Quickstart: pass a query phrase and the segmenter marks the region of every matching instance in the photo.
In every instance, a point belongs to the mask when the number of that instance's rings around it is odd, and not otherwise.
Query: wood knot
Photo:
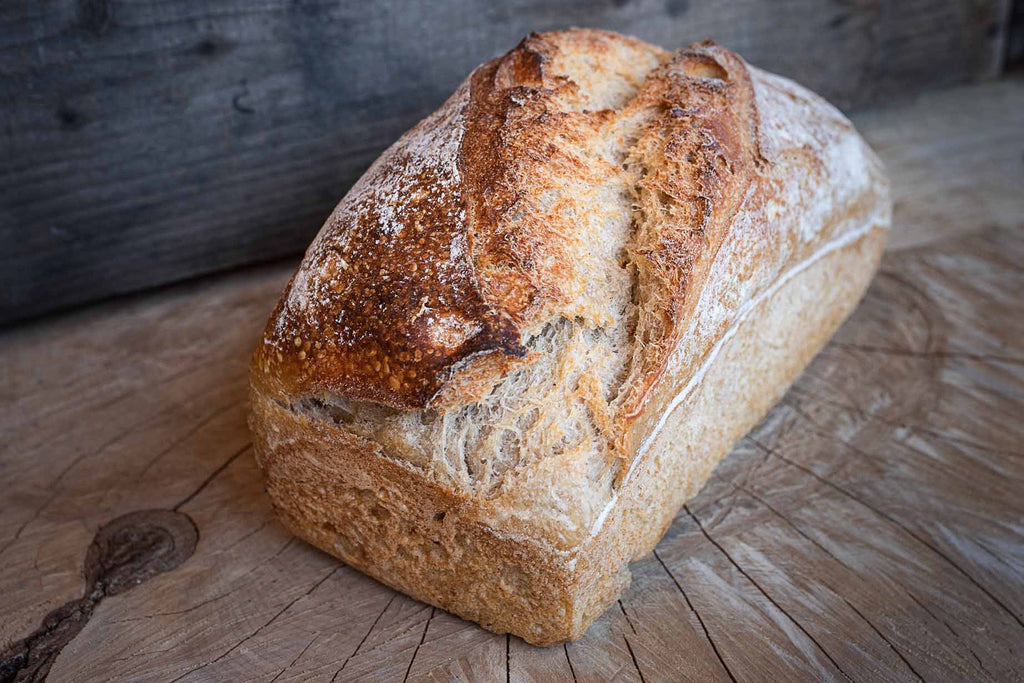
[[[84,596],[52,611],[44,619],[40,628],[24,639],[12,644],[0,654],[0,683],[45,680],[53,663],[60,652],[85,626],[97,604],[106,596],[120,594],[161,573],[175,569],[193,554],[198,540],[198,530],[190,518],[182,513],[166,510],[145,510],[131,513],[110,521],[98,530],[86,554],[84,569],[86,588]]]

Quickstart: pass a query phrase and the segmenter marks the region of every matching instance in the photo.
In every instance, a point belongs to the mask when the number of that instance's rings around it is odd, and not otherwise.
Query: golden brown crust
[[[622,173],[610,160],[582,156],[585,140],[600,135],[614,117],[624,116],[626,110],[594,109],[578,83],[559,73],[552,63],[560,51],[588,49],[596,60],[607,56],[608,42],[628,40],[598,32],[576,32],[565,34],[531,34],[505,56],[483,65],[470,76],[471,95],[461,159],[467,190],[471,248],[484,295],[522,328],[535,328],[538,317],[550,317],[573,300],[573,293],[568,285],[576,280],[576,265],[571,258],[574,217],[566,217],[553,208],[539,207],[546,192],[558,190],[561,178],[572,177],[600,184],[607,175]]]
[[[388,150],[357,184],[328,220],[270,320],[256,361],[263,370],[265,385],[289,396],[327,392],[402,408],[423,407],[434,396],[457,364],[480,353],[499,352],[516,359],[526,355],[513,325],[481,297],[468,250],[462,181],[451,155],[457,153],[466,92],[464,87],[437,113],[422,122]]]
[[[566,34],[530,35],[511,52],[478,68],[444,107],[397,142],[338,207],[309,252],[296,282],[291,283],[268,328],[260,362],[279,388],[289,395],[330,393],[405,409],[458,405],[478,397],[527,356],[523,336],[556,317],[599,316],[577,305],[579,283],[588,276],[575,257],[574,215],[538,205],[567,176],[599,186],[610,175],[632,173],[642,218],[629,254],[643,293],[636,333],[642,341],[618,404],[620,431],[639,413],[692,313],[704,278],[761,161],[753,87],[745,65],[737,55],[706,41],[671,56],[647,47],[655,67],[619,109],[592,109],[579,84],[549,66],[560,51],[585,50],[604,58],[610,42],[630,40],[600,32],[577,31]],[[581,155],[585,140],[607,134],[619,120],[643,117],[643,132],[625,151],[625,172],[609,159]]]
[[[628,582],[627,561],[651,548],[681,502],[698,490],[712,468],[790,383],[856,303],[877,264],[889,219],[888,187],[876,158],[838,111],[793,83],[749,67],[735,54],[707,42],[673,53],[597,30],[530,35],[512,52],[478,68],[444,105],[390,148],[341,202],[315,241],[270,321],[252,364],[254,444],[274,503],[294,532],[392,586],[490,627],[543,645],[578,636]]]

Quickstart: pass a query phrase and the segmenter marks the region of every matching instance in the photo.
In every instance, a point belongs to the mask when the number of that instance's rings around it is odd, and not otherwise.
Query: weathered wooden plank
[[[934,92],[922,95],[911,105],[882,107],[853,114],[853,121],[891,169],[896,229],[890,240],[890,248],[905,247],[953,234],[967,225],[1016,227],[1024,213],[1024,193],[1020,192],[1024,168],[1024,89],[1021,75],[1017,74],[1002,82],[979,86],[974,99],[963,98],[957,90]]]
[[[513,46],[526,32],[578,25],[616,29],[673,48],[711,35],[763,67],[792,76],[845,107],[879,103],[934,87],[997,75],[1002,58],[1008,0],[920,0],[886,3],[738,0],[711,3],[670,0],[617,0],[552,4],[538,0],[376,3],[315,1],[173,0],[157,3],[75,0],[44,3],[16,0],[0,9],[0,322],[243,264],[301,252],[346,188],[389,142],[439,104],[475,65]]]
[[[33,632],[49,611],[83,596],[83,560],[97,528],[124,513],[150,508],[176,509],[196,522],[200,542],[186,563],[99,603],[82,630],[56,656],[50,680],[403,680],[721,680],[820,678],[878,680],[1013,680],[1024,675],[1024,507],[1024,407],[1023,224],[985,229],[961,214],[963,236],[890,252],[864,303],[778,406],[720,466],[703,492],[681,513],[654,554],[634,565],[631,590],[578,643],[543,650],[493,634],[395,593],[293,538],[275,521],[252,460],[245,420],[247,356],[288,273],[280,268],[264,269],[109,305],[0,333],[0,487],[0,593],[4,598],[0,648]],[[898,178],[901,165],[946,157],[940,144],[886,158]],[[992,96],[990,88],[962,90],[964,103]],[[935,187],[951,178],[935,162]],[[927,99],[904,112],[913,120]]]

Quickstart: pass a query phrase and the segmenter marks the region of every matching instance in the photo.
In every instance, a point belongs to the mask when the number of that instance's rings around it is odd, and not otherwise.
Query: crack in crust
[[[629,250],[638,273],[639,313],[631,373],[618,404],[620,434],[626,434],[626,427],[646,406],[652,389],[658,384],[695,308],[708,273],[736,215],[756,178],[758,166],[764,162],[758,143],[758,118],[751,79],[744,62],[736,55],[707,41],[681,51],[650,76],[643,98],[658,110],[631,151],[627,163],[637,167],[637,233]],[[618,453],[626,454],[626,445],[620,441]]]

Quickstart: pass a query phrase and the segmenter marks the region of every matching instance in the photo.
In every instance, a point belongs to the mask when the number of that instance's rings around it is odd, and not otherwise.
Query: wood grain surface
[[[144,510],[172,510],[192,518],[199,542],[184,563],[95,601],[83,626],[53,657],[50,680],[258,681],[433,680],[637,681],[784,680],[1023,680],[1024,670],[1024,285],[1023,136],[990,135],[1006,122],[990,99],[1021,97],[1019,82],[950,92],[950,109],[978,111],[971,127],[947,126],[932,98],[862,118],[860,123],[890,166],[899,199],[893,244],[873,285],[859,309],[765,420],[737,445],[699,496],[684,507],[654,553],[632,566],[633,586],[578,642],[543,650],[496,635],[390,590],[288,535],[274,519],[254,464],[245,425],[247,356],[289,272],[280,267],[264,268],[137,297],[7,331],[0,336],[0,541],[1,649],[37,632],[46,615],[89,594],[89,546],[123,515]],[[967,182],[978,159],[1002,159],[1008,146],[1018,161],[1014,183]],[[953,188],[976,210],[923,211]],[[908,120],[921,122],[905,146],[889,127]]]
[[[967,89],[955,89],[923,94],[908,103],[866,110],[852,115],[853,121],[890,168],[897,227],[889,239],[889,248],[902,248],[957,233],[967,226],[1017,226],[1024,215],[1024,71],[1000,81]]]
[[[0,8],[0,322],[236,266],[301,252],[345,190],[376,156],[414,122],[438,106],[476,65],[513,47],[527,32],[581,25],[620,30],[672,48],[711,36],[762,67],[791,76],[844,107],[881,103],[936,87],[997,76],[1002,61],[1010,0],[902,0],[898,2],[835,0],[572,0],[461,0],[364,2],[349,0],[164,0],[155,3],[117,0],[6,0]]]

